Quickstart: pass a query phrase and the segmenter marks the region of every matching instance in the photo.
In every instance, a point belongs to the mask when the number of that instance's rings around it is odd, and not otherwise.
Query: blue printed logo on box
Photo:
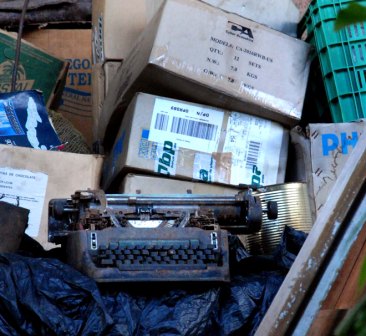
[[[329,156],[330,151],[336,150],[340,145],[340,149],[342,153],[343,154],[348,154],[348,148],[350,145],[353,149],[356,145],[358,140],[358,133],[353,131],[351,135],[347,135],[347,133],[341,131],[340,136],[339,138],[337,134],[332,133],[328,133],[322,134],[322,142],[323,156]]]

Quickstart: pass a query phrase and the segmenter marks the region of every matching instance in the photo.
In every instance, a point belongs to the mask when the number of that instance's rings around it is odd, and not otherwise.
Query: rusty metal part
[[[174,195],[111,194],[106,196],[99,191],[78,191],[69,199],[54,199],[49,202],[49,241],[56,242],[60,238],[65,237],[71,231],[83,229],[94,229],[99,230],[108,227],[178,227],[193,226],[210,229],[215,225],[234,233],[249,234],[260,230],[264,212],[270,218],[277,218],[277,208],[276,203],[262,204],[257,196],[253,196],[251,189],[246,189],[233,196],[180,194]]]

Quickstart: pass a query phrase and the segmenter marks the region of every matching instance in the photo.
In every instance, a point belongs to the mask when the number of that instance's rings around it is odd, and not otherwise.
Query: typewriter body
[[[260,231],[263,213],[267,213],[268,218],[276,219],[277,215],[276,201],[262,205],[259,199],[251,194],[251,189],[246,189],[233,196],[180,194],[172,195],[106,194],[100,190],[78,191],[68,199],[52,199],[49,204],[49,241],[63,244],[66,249],[68,263],[100,282],[157,281],[229,281],[228,234],[233,233],[247,234]]]

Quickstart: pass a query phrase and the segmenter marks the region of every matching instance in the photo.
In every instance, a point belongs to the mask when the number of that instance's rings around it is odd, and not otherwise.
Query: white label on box
[[[230,183],[234,185],[245,184],[260,186],[277,183],[277,178],[279,162],[283,136],[283,130],[281,126],[270,121],[241,113],[233,112],[230,116],[228,121],[227,132],[223,152],[232,152],[232,162]]]
[[[0,168],[0,200],[9,203],[25,208],[30,210],[28,224],[26,232],[29,236],[34,237],[38,236],[47,185],[48,177],[45,173],[35,173],[25,170],[20,170],[9,168]]]
[[[155,167],[155,171],[163,175],[174,176],[176,173],[177,160],[178,152],[178,148],[177,144],[176,144],[171,141],[166,140],[166,141],[157,144],[156,151]]]
[[[161,143],[168,138],[175,142],[178,146],[192,150],[210,153],[217,151],[224,114],[225,112],[209,108],[191,105],[180,102],[176,102],[157,98],[155,102],[150,129],[149,140]]]
[[[207,182],[214,182],[215,180],[216,161],[215,160],[211,155],[202,153],[196,153],[195,155],[193,171],[193,178],[199,180],[201,180]]]

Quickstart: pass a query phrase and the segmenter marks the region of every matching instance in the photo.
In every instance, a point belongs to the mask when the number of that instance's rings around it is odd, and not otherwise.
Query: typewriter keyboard
[[[74,231],[68,237],[67,251],[69,263],[99,282],[153,281],[229,281],[228,234],[226,230],[204,230],[197,228],[157,228],[153,229],[131,228],[110,228],[105,230],[95,231]]]
[[[210,265],[222,266],[222,259],[220,251],[212,238],[215,243],[203,244],[199,239],[183,240],[170,240],[166,239],[156,240],[122,240],[118,242],[109,243],[108,245],[101,245],[93,256],[94,262],[100,267],[116,267],[120,270],[137,270],[142,269],[147,270],[149,269],[154,270],[158,268],[163,269],[173,269],[178,267],[180,269],[205,269]]]

